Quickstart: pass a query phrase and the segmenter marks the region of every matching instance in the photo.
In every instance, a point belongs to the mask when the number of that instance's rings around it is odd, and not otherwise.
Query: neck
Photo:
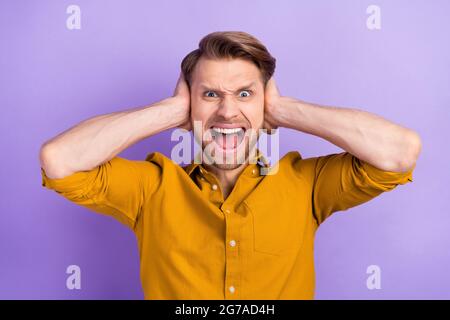
[[[246,161],[245,163],[234,169],[222,169],[217,167],[213,165],[208,165],[204,164],[205,168],[216,176],[220,183],[224,198],[225,200],[229,196],[236,182],[238,177],[248,164]]]

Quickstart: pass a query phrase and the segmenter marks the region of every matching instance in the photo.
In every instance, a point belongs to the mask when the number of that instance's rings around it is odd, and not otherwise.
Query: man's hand
[[[179,127],[185,129],[189,131],[193,129],[192,128],[190,118],[190,91],[182,73],[181,72],[175,88],[173,96],[169,98],[170,102],[175,106],[173,107],[181,108],[186,115],[184,120]]]
[[[274,133],[273,129],[274,130],[281,126],[285,126],[287,125],[286,121],[289,117],[288,113],[290,110],[292,104],[298,102],[295,99],[288,97],[281,96],[277,86],[274,78],[272,76],[266,84],[265,93],[264,120],[263,127],[269,134]]]
[[[263,128],[266,129],[269,134],[274,130],[278,128],[278,125],[274,116],[276,113],[276,109],[279,104],[280,95],[274,79],[275,78],[271,77],[266,84],[265,93],[264,115],[264,119]]]

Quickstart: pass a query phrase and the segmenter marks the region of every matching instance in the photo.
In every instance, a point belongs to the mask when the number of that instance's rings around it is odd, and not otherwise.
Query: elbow
[[[52,159],[53,149],[52,145],[51,145],[47,142],[40,147],[39,154],[39,159],[41,167],[45,169],[45,167],[48,167],[49,163]]]
[[[413,169],[415,166],[422,149],[422,142],[420,137],[418,133],[414,131],[410,130],[407,134],[405,138],[403,143],[405,147],[402,148],[403,152],[397,156],[396,167],[393,171],[400,172],[407,172]]]
[[[55,145],[47,142],[41,146],[39,153],[39,159],[41,168],[45,171],[45,173],[49,178],[54,179],[62,178],[67,176],[67,170],[65,170],[61,162],[58,157],[59,152]]]

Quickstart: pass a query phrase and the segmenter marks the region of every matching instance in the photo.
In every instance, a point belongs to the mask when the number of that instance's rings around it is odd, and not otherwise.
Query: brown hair
[[[231,58],[241,58],[253,62],[261,72],[264,84],[265,85],[275,71],[276,63],[276,59],[270,54],[265,46],[257,39],[253,36],[247,33],[239,31],[225,31],[223,32],[214,32],[207,35],[200,40],[199,44],[199,48],[194,50],[185,56],[181,64],[181,68],[185,79],[190,87],[192,73],[197,63],[202,56],[212,59]]]

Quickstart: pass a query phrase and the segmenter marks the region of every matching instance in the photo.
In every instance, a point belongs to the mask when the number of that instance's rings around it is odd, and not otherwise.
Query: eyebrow
[[[201,83],[200,86],[203,90],[209,90],[216,91],[220,92],[222,90],[217,89],[212,86],[210,86],[207,84]],[[241,87],[235,91],[239,91],[251,88],[252,87],[256,84],[255,83],[254,81],[250,83]]]

